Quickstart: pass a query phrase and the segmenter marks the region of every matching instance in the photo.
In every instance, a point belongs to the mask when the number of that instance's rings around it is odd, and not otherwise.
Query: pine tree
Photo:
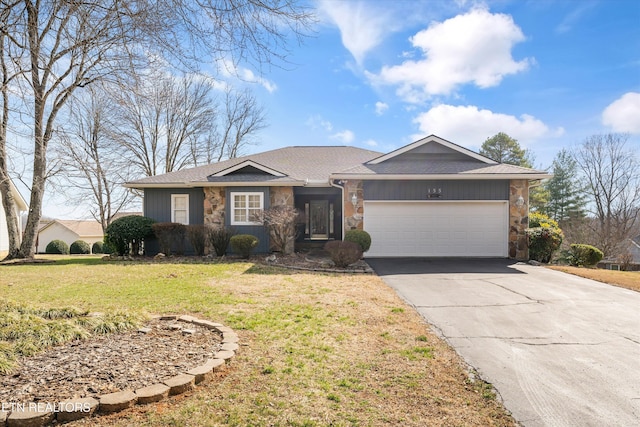
[[[562,221],[574,218],[580,218],[585,216],[584,212],[586,203],[583,187],[578,179],[578,173],[577,164],[573,157],[567,150],[563,149],[556,156],[552,165],[554,176],[544,185],[549,193],[549,200],[546,210],[548,215],[557,221]]]

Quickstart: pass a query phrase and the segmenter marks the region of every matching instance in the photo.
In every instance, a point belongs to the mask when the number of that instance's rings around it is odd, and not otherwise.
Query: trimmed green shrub
[[[255,236],[247,234],[238,234],[240,235],[235,235],[230,238],[230,243],[232,250],[236,253],[240,255],[244,258],[249,258],[253,250],[259,243],[259,239]]]
[[[112,222],[107,228],[105,238],[105,243],[109,244],[113,250],[119,255],[127,255],[130,253],[137,256],[140,252],[141,246],[144,239],[153,235],[151,226],[155,221],[148,217],[133,215],[128,215],[120,218]]]
[[[153,223],[151,227],[159,243],[161,252],[167,255],[171,255],[175,247],[175,254],[181,255],[184,254],[184,243],[186,232],[186,228],[185,224],[170,222]]]
[[[188,239],[192,246],[194,250],[196,255],[200,256],[204,256],[208,233],[208,227],[203,224],[193,224],[187,226],[186,229]]]
[[[603,259],[603,252],[597,248],[593,246],[585,244],[570,244],[570,253],[568,258],[570,265],[577,266],[594,266]]]
[[[559,249],[564,238],[564,235],[557,222],[546,215],[536,212],[532,212],[529,217],[529,228],[525,230],[527,238],[530,259],[545,263],[550,262],[555,251]]]
[[[332,260],[337,267],[345,267],[356,262],[361,259],[363,252],[361,246],[357,243],[346,241],[331,241],[325,244],[324,248],[329,254]]]
[[[89,254],[91,249],[89,244],[86,242],[82,240],[76,240],[71,244],[70,249],[70,254]]]
[[[60,240],[53,240],[46,246],[45,253],[48,254],[69,254],[69,246],[64,241]]]
[[[215,252],[217,256],[224,256],[226,253],[230,243],[231,238],[237,233],[233,228],[228,228],[221,226],[209,228],[208,233],[209,241]]]
[[[94,254],[100,254],[104,253],[103,246],[103,242],[97,241],[99,242],[94,242],[91,248],[91,252]]]
[[[362,253],[368,251],[371,245],[371,238],[370,234],[363,230],[350,230],[345,233],[344,241],[348,241],[353,242],[359,244],[362,249]]]

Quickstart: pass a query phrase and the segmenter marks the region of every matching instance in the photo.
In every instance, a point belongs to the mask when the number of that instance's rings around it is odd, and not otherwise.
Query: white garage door
[[[431,257],[446,256],[479,257],[506,257],[508,240],[508,213],[507,202],[484,201],[472,202],[445,202],[435,201],[423,202],[371,201],[364,204],[364,228],[372,237],[371,249],[364,255],[368,257],[419,256]]]

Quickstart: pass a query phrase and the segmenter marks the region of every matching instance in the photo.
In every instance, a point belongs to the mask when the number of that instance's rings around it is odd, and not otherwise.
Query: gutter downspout
[[[345,202],[344,193],[344,186],[341,185],[335,182],[337,181],[333,179],[330,178],[330,185],[333,187],[341,189],[341,239],[344,240],[345,230],[345,210],[344,206]],[[339,182],[347,182],[342,180],[341,180],[337,180]]]

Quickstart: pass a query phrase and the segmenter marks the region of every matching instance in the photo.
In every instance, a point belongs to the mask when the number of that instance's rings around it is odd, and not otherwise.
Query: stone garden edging
[[[221,324],[187,315],[160,316],[160,320],[174,320],[204,327],[222,333],[221,347],[204,364],[152,385],[135,390],[128,390],[102,395],[95,398],[90,397],[53,403],[33,402],[21,404],[17,410],[8,411],[0,409],[0,427],[38,427],[45,426],[55,421],[62,423],[89,417],[96,413],[112,413],[121,411],[135,405],[141,405],[160,401],[168,396],[181,394],[192,389],[198,384],[208,380],[214,372],[222,370],[225,364],[229,363],[239,349],[239,337],[232,329]]]

